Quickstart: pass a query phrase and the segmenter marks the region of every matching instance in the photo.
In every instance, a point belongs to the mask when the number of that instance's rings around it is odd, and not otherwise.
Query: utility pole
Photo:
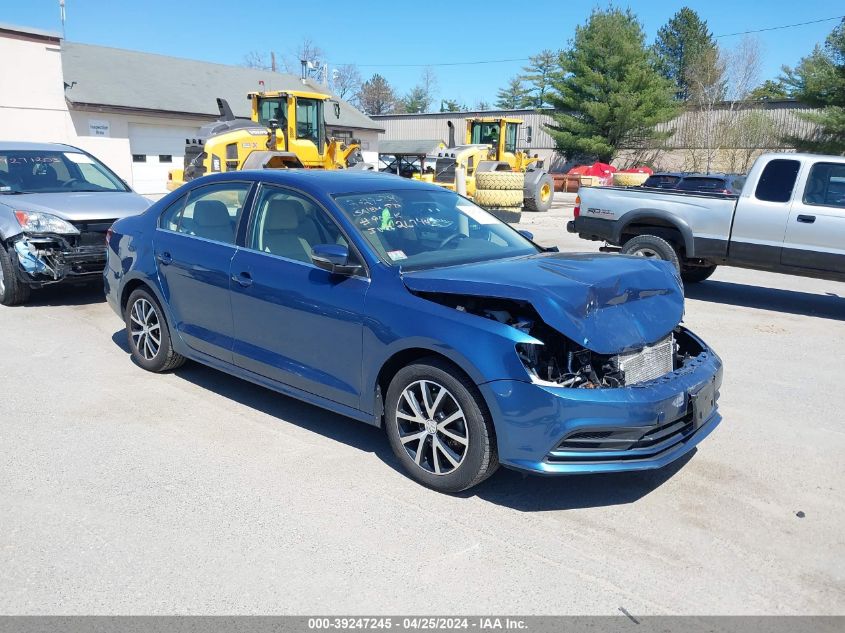
[[[59,0],[60,12],[60,16],[62,28],[62,39],[65,40],[65,23],[66,19],[65,4],[65,0]]]

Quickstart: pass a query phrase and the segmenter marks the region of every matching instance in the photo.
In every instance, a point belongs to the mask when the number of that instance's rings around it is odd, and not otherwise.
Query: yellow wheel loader
[[[520,127],[524,121],[514,118],[471,117],[467,119],[465,145],[456,145],[454,126],[449,122],[449,147],[429,157],[435,164],[433,173],[423,174],[420,178],[451,189],[456,190],[456,167],[461,167],[466,179],[466,193],[483,206],[506,208],[521,207],[529,211],[547,211],[551,206],[554,193],[553,179],[543,168],[543,164],[536,155],[531,157],[527,152],[517,149]],[[526,143],[531,141],[531,126],[526,129]],[[516,190],[522,190],[522,198],[517,202]]]
[[[226,100],[218,98],[219,119],[202,127],[195,139],[186,139],[184,168],[169,171],[167,189],[174,190],[189,180],[211,173],[248,169],[277,168],[299,168],[342,169],[364,164],[360,152],[360,144],[354,141],[348,144],[326,136],[325,109],[330,105],[335,118],[340,116],[340,104],[324,94],[302,91],[276,91],[272,92],[252,92],[247,95],[253,105],[251,119],[236,118]]]

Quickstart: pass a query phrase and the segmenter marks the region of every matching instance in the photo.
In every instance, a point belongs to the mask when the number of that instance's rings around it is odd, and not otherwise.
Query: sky
[[[561,0],[445,2],[439,0],[376,2],[365,0],[245,3],[217,0],[66,0],[65,36],[67,40],[237,65],[252,51],[276,51],[276,57],[293,59],[298,45],[307,37],[325,51],[329,69],[348,63],[356,63],[365,79],[378,71],[403,95],[418,82],[423,68],[428,64],[438,78],[434,110],[442,99],[453,99],[472,108],[479,101],[494,102],[496,91],[521,70],[524,61],[468,64],[462,62],[523,59],[544,49],[566,48],[577,26],[585,22],[594,6],[607,7],[608,3],[572,2]],[[659,29],[681,6],[690,6],[705,19],[722,47],[734,47],[742,38],[730,34],[845,15],[845,3],[839,0],[736,0],[636,1],[614,3],[631,9],[643,24],[649,44]],[[831,31],[838,21],[829,21],[756,34],[762,53],[761,80],[776,77],[782,65],[794,65]],[[0,0],[0,22],[61,32],[59,0]]]

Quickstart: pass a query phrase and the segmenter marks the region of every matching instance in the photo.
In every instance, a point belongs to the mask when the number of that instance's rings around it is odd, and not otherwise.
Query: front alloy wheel
[[[404,389],[397,405],[396,416],[399,437],[407,453],[414,461],[416,465],[436,475],[446,475],[458,468],[464,460],[469,443],[469,434],[464,413],[454,396],[444,386],[432,381],[422,380],[413,383]]]
[[[441,492],[459,492],[480,483],[496,470],[498,463],[494,428],[484,401],[475,384],[459,369],[444,359],[435,356],[421,359],[397,372],[390,384],[384,402],[384,418],[386,431],[394,453],[410,477],[423,484]]]

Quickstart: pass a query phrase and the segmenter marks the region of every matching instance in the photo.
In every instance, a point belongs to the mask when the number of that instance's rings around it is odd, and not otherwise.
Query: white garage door
[[[199,127],[180,127],[129,123],[129,137],[132,160],[133,188],[140,194],[156,197],[167,193],[166,184],[169,170],[182,167],[184,155],[185,139],[196,137]]]

